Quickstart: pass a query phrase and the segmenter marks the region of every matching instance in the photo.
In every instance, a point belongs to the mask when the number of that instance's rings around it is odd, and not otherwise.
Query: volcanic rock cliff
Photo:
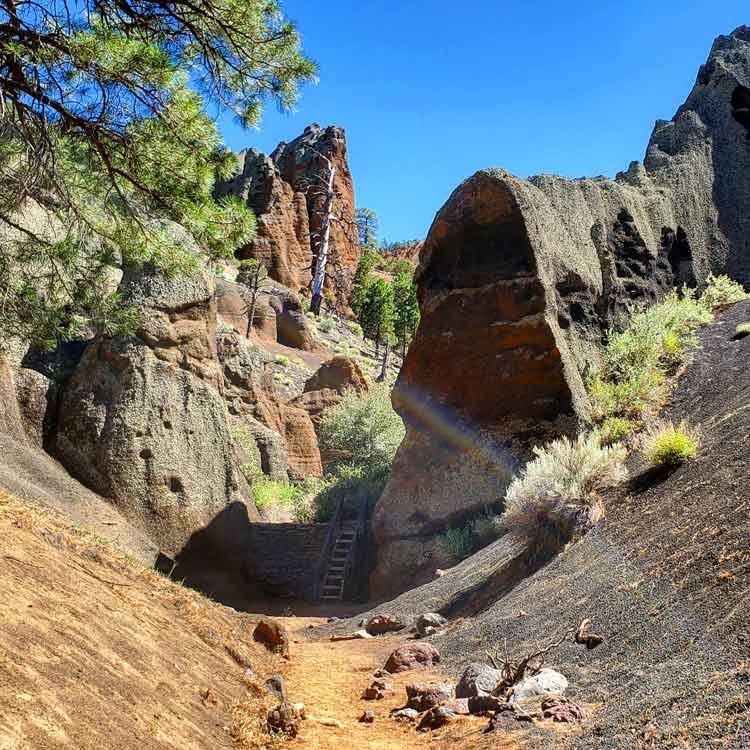
[[[254,148],[237,154],[238,170],[234,178],[216,185],[216,195],[234,195],[247,202],[257,216],[257,235],[251,242],[238,250],[238,258],[258,258],[265,263],[272,278],[297,292],[306,291],[309,287],[317,252],[317,240],[321,226],[323,197],[321,188],[327,172],[326,158],[335,169],[333,214],[335,218],[331,226],[331,259],[345,281],[354,272],[359,256],[359,242],[356,230],[354,189],[348,158],[344,129],[332,126],[324,128],[312,123],[298,138],[289,143],[281,143],[269,157]]]
[[[458,187],[436,217],[423,248],[417,273],[422,320],[395,389],[394,403],[407,425],[407,436],[398,453],[391,479],[372,519],[379,557],[372,583],[376,595],[406,587],[416,579],[430,576],[439,563],[434,534],[501,500],[507,478],[532,445],[560,433],[571,432],[587,419],[586,372],[597,363],[603,335],[619,322],[629,304],[655,301],[673,285],[701,283],[710,272],[725,273],[750,284],[749,207],[750,199],[750,27],[741,27],[731,35],[717,39],[688,99],[670,122],[657,121],[643,165],[635,162],[613,181],[604,178],[571,180],[546,175],[523,180],[498,169],[481,170]]]

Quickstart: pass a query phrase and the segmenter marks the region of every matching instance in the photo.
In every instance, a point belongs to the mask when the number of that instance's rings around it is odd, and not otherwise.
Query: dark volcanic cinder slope
[[[573,746],[584,748],[750,748],[750,663],[750,619],[748,595],[750,588],[750,499],[747,445],[750,434],[750,337],[734,341],[735,325],[750,320],[750,303],[740,303],[700,333],[701,348],[681,380],[665,416],[677,420],[688,418],[701,427],[703,438],[699,458],[664,479],[645,481],[642,467],[633,462],[631,484],[606,498],[608,518],[588,535],[507,593],[498,588],[495,601],[478,601],[480,611],[434,639],[448,668],[456,675],[467,662],[486,659],[485,652],[506,642],[514,653],[548,642],[588,617],[606,642],[592,651],[570,643],[548,657],[547,663],[568,675],[571,695],[585,704],[603,704]],[[411,616],[437,608],[455,617],[476,613],[477,601],[465,596],[466,609],[455,608],[463,590],[476,591],[502,579],[515,552],[503,538],[438,579],[379,608]]]

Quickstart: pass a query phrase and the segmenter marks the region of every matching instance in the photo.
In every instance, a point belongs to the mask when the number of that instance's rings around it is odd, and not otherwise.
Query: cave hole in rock
[[[732,115],[736,121],[740,123],[747,131],[748,138],[750,138],[750,89],[740,85],[735,88],[731,99]]]
[[[150,448],[145,448],[141,450],[139,455],[142,459],[147,460],[153,457],[153,454]]]
[[[180,478],[172,476],[174,477],[170,477],[169,482],[170,490],[174,493],[180,493],[184,491],[184,487],[182,482]]]

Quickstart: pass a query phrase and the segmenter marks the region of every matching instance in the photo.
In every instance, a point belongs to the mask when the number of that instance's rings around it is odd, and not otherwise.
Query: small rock
[[[417,727],[417,731],[426,731],[440,728],[450,723],[456,718],[456,714],[449,709],[443,706],[438,706],[427,711],[422,717],[421,721]]]
[[[582,707],[566,698],[562,696],[558,696],[550,695],[542,701],[541,707],[543,718],[547,719],[551,719],[556,722],[574,723],[583,721],[585,715]]]
[[[284,679],[281,674],[275,674],[268,678],[265,683],[266,689],[273,695],[281,701],[286,700],[286,695]]]
[[[440,662],[440,656],[439,652],[432,644],[417,642],[402,646],[392,652],[387,661],[384,668],[392,674],[394,674],[417,668],[430,667]]]
[[[288,658],[290,654],[289,643],[289,637],[285,627],[273,619],[265,618],[258,622],[253,632],[253,636],[254,640],[261,643],[269,650]]]
[[[435,633],[448,622],[446,619],[437,613],[425,613],[418,617],[415,624],[415,631],[419,637],[426,637]]]
[[[327,623],[334,623],[339,621],[339,618],[337,617],[333,616],[328,618],[327,619]]]
[[[444,707],[452,711],[457,715],[468,715],[471,713],[469,709],[469,699],[465,698],[455,698],[443,703]]]
[[[498,698],[491,695],[484,694],[473,696],[467,699],[469,713],[473,715],[488,715],[502,709],[503,706],[508,705]]]
[[[390,614],[377,614],[370,618],[365,625],[365,630],[372,635],[381,635],[386,633],[400,631],[406,626],[400,619]]]
[[[396,709],[391,712],[391,717],[399,721],[405,721],[412,722],[416,720],[419,716],[419,712],[414,709],[408,708],[403,708],[399,709]]]
[[[385,697],[386,691],[391,690],[393,686],[381,679],[375,679],[363,692],[362,699],[367,700],[380,700]]]
[[[373,678],[379,678],[386,679],[391,676],[391,673],[384,669],[380,668],[373,673]]]
[[[419,712],[423,712],[440,705],[452,698],[452,687],[446,683],[414,683],[406,686],[407,700],[407,707],[415,709]]]
[[[267,719],[267,724],[270,731],[277,734],[281,733],[291,737],[296,737],[299,730],[299,722],[300,716],[294,705],[284,700],[282,700],[278,707],[268,712]]]
[[[463,698],[468,698],[483,695],[488,695],[493,691],[500,681],[502,677],[502,672],[484,663],[472,663],[466,667],[456,687],[456,697]]]
[[[512,728],[516,723],[516,713],[512,706],[508,704],[503,704],[503,706],[491,717],[484,732],[505,732]]]
[[[375,718],[374,712],[367,708],[359,718],[359,723],[366,723],[370,724],[374,722]]]
[[[526,678],[514,686],[509,702],[514,703],[525,698],[540,696],[544,696],[552,693],[561,694],[568,688],[568,682],[564,675],[552,669],[546,668],[541,670],[538,674]]]

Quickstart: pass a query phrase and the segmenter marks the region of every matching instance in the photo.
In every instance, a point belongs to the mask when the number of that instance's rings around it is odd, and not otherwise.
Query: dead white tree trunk
[[[319,156],[326,162],[328,173],[325,184],[321,209],[321,225],[319,233],[319,239],[315,270],[311,289],[312,295],[310,309],[315,315],[319,315],[323,297],[323,289],[326,277],[326,270],[329,254],[330,234],[333,204],[335,196],[334,184],[336,168],[328,158],[318,152]]]

